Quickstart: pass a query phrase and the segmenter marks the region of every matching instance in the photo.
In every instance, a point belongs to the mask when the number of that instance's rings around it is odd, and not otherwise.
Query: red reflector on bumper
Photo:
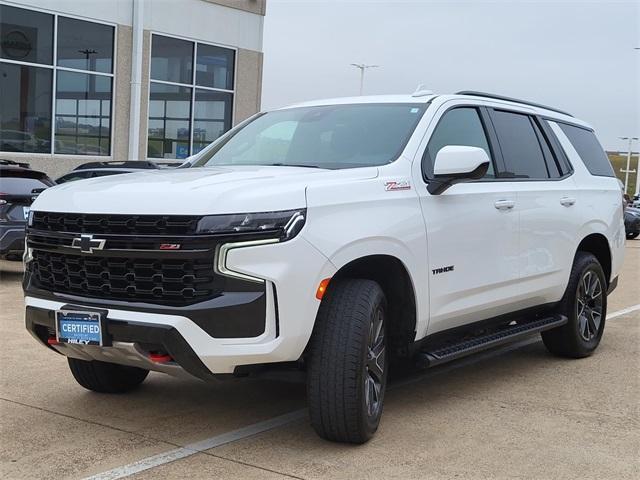
[[[158,354],[150,353],[149,356],[150,360],[157,363],[165,363],[169,362],[173,360],[171,356],[166,354]]]
[[[47,344],[50,345],[58,345],[61,343],[55,338],[57,337],[49,337],[47,340]]]

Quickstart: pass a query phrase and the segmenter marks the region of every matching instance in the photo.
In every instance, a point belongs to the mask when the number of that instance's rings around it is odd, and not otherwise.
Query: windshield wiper
[[[281,163],[273,163],[271,164],[265,164],[265,166],[283,166],[296,167],[311,168],[315,168],[320,169],[324,168],[317,165],[309,164],[301,164]]]

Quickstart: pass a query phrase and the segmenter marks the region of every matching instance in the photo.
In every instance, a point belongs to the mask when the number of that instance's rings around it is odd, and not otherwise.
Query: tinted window
[[[201,86],[232,90],[233,84],[234,50],[202,44],[198,44],[197,49],[196,84]]]
[[[315,166],[323,168],[347,168],[388,164],[395,160],[402,151],[424,111],[424,105],[402,104],[361,104],[357,105],[338,105],[295,108],[275,111],[259,116],[201,158],[195,165],[292,165]]]
[[[51,69],[4,63],[0,63],[0,150],[12,152],[30,152],[49,153],[51,148],[51,96],[52,74]]]
[[[615,175],[609,159],[592,131],[566,124],[560,123],[560,127],[569,139],[572,145],[579,155],[587,168],[592,175],[614,177]]]
[[[186,84],[191,84],[193,80],[192,76],[193,60],[193,43],[188,41],[156,35],[153,35],[152,46],[151,71],[151,78],[155,80],[167,81]]]
[[[549,144],[546,136],[540,128],[537,122],[534,119],[533,124],[534,128],[538,136],[540,145],[543,151],[543,154],[546,161],[547,170],[548,170],[550,178],[559,178],[563,175],[560,170],[558,162]]]
[[[433,168],[436,156],[439,150],[444,147],[449,145],[460,146],[471,146],[484,149],[491,159],[491,154],[484,128],[477,109],[464,107],[465,108],[456,108],[445,113],[440,120],[429,141],[423,162],[423,170],[428,178],[432,178],[433,174]],[[485,178],[493,178],[495,175],[493,164],[491,162]]]
[[[14,177],[8,177],[0,176],[0,193],[11,195],[27,195],[31,194],[32,190],[38,188],[47,188],[49,185],[41,180],[32,178]]]
[[[18,61],[48,64],[52,64],[53,42],[53,15],[4,5],[0,5],[0,57]]]
[[[55,140],[54,153],[108,155],[110,148],[110,131],[111,77],[64,71],[57,71]]]
[[[515,178],[545,179],[549,177],[542,149],[530,117],[522,114],[495,110],[492,118],[506,166],[505,176]]]
[[[59,17],[58,26],[57,62],[59,66],[90,71],[94,71],[112,73],[112,67],[114,35],[114,27],[101,24],[63,17]]]

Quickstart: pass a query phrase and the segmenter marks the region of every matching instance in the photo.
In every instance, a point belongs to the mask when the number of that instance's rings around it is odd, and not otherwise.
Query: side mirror
[[[430,181],[427,187],[429,193],[436,195],[440,194],[454,184],[480,179],[486,174],[490,164],[490,160],[485,150],[477,147],[463,146],[454,146],[450,145],[444,147],[438,151],[434,164],[434,179]]]

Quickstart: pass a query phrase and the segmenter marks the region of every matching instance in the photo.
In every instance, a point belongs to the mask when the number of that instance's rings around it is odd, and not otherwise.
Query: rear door
[[[545,122],[535,116],[520,112],[494,108],[490,110],[491,119],[497,136],[506,170],[505,177],[509,178],[517,192],[520,227],[519,242],[519,285],[520,307],[524,308],[557,301],[562,297],[574,256],[576,234],[580,227],[581,220],[577,214],[579,205],[571,168],[558,145],[555,137]]]

